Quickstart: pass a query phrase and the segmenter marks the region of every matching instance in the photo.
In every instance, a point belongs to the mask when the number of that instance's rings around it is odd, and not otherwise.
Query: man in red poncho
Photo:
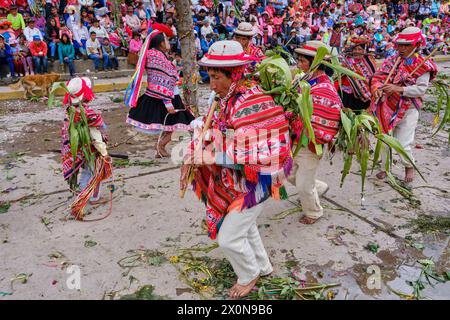
[[[197,142],[191,144],[182,169],[180,183],[181,189],[186,190],[190,165],[194,159],[193,187],[195,194],[206,204],[206,220],[209,238],[216,239],[237,275],[237,282],[229,291],[230,298],[240,298],[249,294],[260,276],[269,275],[273,269],[261,239],[256,221],[263,208],[263,202],[269,198],[284,199],[287,195],[283,185],[292,165],[288,124],[281,106],[277,106],[271,96],[263,93],[262,89],[255,83],[244,78],[244,67],[252,61],[250,56],[246,55],[241,45],[235,41],[220,41],[214,43],[198,64],[208,68],[211,89],[215,91],[219,99],[218,108],[214,109],[208,139],[200,139],[199,147]],[[203,120],[196,119],[200,124],[193,127],[203,127]]]
[[[431,59],[426,61],[417,51],[419,47],[425,45],[425,40],[420,29],[416,27],[407,27],[394,40],[397,47],[398,54],[386,59],[383,64],[374,75],[371,82],[372,104],[368,110],[379,118],[384,134],[393,132],[393,136],[399,141],[409,157],[413,160],[412,149],[415,137],[415,131],[418,121],[420,109],[422,105],[422,99],[428,87],[429,82],[435,78],[437,71],[437,67]],[[402,158],[402,163],[405,168],[405,182],[409,183],[413,181],[414,175],[413,167],[409,162]],[[378,179],[384,179],[387,173],[382,171],[377,174]],[[388,79],[389,73],[394,69],[392,76]]]

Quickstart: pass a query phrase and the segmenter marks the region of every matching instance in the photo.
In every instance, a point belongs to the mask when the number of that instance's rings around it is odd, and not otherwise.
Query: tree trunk
[[[199,79],[198,70],[198,66],[196,60],[196,53],[197,51],[195,43],[195,36],[193,30],[193,24],[191,8],[191,0],[176,0],[175,5],[176,10],[177,28],[178,36],[181,46],[181,54],[183,62],[183,82],[182,89],[184,101],[191,109],[194,112],[195,116],[199,116],[198,103],[198,83]]]

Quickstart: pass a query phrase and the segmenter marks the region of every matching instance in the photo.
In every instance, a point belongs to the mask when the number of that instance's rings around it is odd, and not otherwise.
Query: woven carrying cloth
[[[313,107],[313,112],[311,118],[311,123],[315,136],[316,144],[323,144],[330,143],[339,130],[340,120],[340,111],[342,107],[342,102],[336,90],[329,77],[325,74],[324,74],[308,81],[311,86],[310,94],[312,99]],[[300,118],[297,118],[292,124],[295,140],[299,139],[300,133],[303,129],[303,124]],[[311,141],[308,145],[308,147],[311,152],[316,153],[314,144]]]
[[[292,159],[290,155],[290,144],[288,126],[282,107],[276,106],[271,96],[264,94],[260,88],[256,86],[242,90],[236,89],[231,97],[226,101],[221,101],[221,110],[214,115],[211,128],[221,131],[221,140],[227,130],[234,130],[234,135],[214,150],[229,159],[231,164],[220,164],[202,165],[196,169],[193,184],[193,188],[198,197],[206,204],[206,219],[209,237],[215,239],[225,215],[232,210],[240,211],[254,206],[271,197],[278,199],[287,197],[283,184],[292,167]],[[205,149],[212,144],[217,145],[217,140],[202,142]],[[191,143],[190,151],[195,150],[195,144]],[[246,134],[247,140],[240,139]]]
[[[148,86],[145,92],[146,95],[156,98],[170,100],[174,98],[174,92],[175,86],[178,80],[178,73],[176,67],[167,58],[163,52],[155,49],[151,49],[147,51],[147,61],[146,65]]]
[[[369,109],[370,112],[377,116],[381,124],[384,133],[390,132],[403,118],[406,111],[413,106],[419,110],[422,105],[422,97],[412,98],[402,96],[398,93],[394,93],[388,96],[385,95],[376,105],[373,101]],[[437,67],[433,61],[427,60],[412,76],[411,74],[425,59],[416,53],[413,57],[407,59],[403,59],[399,64],[392,77],[389,83],[401,86],[409,86],[414,85],[419,77],[428,72],[430,73],[430,82],[436,77],[437,71]],[[394,65],[398,55],[396,55],[385,60],[382,66],[374,75],[371,82],[371,90],[373,94],[379,87],[383,85]]]
[[[357,79],[343,75],[342,80],[342,86],[341,88],[345,93],[354,95],[358,99],[364,102],[370,101],[371,97],[369,82],[376,70],[376,63],[375,59],[371,56],[365,56],[361,58],[345,57],[342,60],[343,66],[366,78],[363,80]]]

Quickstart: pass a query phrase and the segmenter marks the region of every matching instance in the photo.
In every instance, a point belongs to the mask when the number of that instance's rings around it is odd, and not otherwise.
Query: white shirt
[[[42,41],[43,39],[43,38],[42,34],[39,29],[36,28],[36,27],[32,29],[27,26],[24,30],[23,33],[25,37],[28,42],[32,42],[33,41],[33,37],[34,35],[38,35]]]
[[[78,3],[82,6],[92,6],[94,1],[92,0],[78,0]]]
[[[408,86],[404,87],[403,96],[408,97],[415,98],[424,96],[426,91],[428,88],[429,81],[430,77],[430,73],[428,72],[417,78],[416,83],[415,85]]]
[[[208,27],[204,26],[201,29],[201,33],[202,37],[206,38],[206,35],[212,33],[214,33],[214,31],[210,24]]]
[[[98,38],[109,38],[108,33],[104,27],[102,26],[100,26],[97,28],[93,26],[89,29],[89,33],[94,32],[95,32]]]
[[[80,27],[79,25],[75,25],[73,29],[73,37],[76,42],[81,42],[82,39],[86,40],[89,39],[89,33],[87,27],[84,26]]]
[[[99,42],[98,39],[94,39],[96,40],[94,41],[93,42],[91,38],[89,38],[86,43],[86,47],[88,52],[88,54],[99,54],[100,50],[100,46],[101,47]]]

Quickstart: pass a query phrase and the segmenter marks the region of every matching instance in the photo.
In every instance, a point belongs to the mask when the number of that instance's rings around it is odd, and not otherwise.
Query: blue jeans
[[[33,56],[33,62],[35,67],[35,71],[37,74],[41,74],[48,73],[48,60],[46,56]]]
[[[8,64],[10,72],[12,77],[15,77],[15,71],[14,67],[13,58],[11,57],[2,57],[4,58],[0,58],[0,64],[2,65],[6,63],[7,64]],[[2,76],[0,72],[0,74],[0,79]]]
[[[110,67],[111,68],[118,68],[118,61],[117,57],[113,56],[110,56],[105,54],[103,55],[104,59],[104,63],[105,69]]]
[[[57,45],[53,41],[49,43],[50,51],[50,55],[53,59],[55,57]]]
[[[65,60],[62,61],[63,63],[68,65],[70,74],[72,77],[75,73],[75,70],[73,60],[74,59],[68,58],[67,61]]]
[[[101,59],[99,55],[97,54],[89,54],[89,59],[93,60],[95,69],[97,71],[100,65],[100,61]],[[107,58],[104,60],[107,61]]]
[[[83,55],[86,55],[86,40],[82,39],[81,40],[82,45],[81,47],[77,41],[73,41],[74,47],[77,53],[78,52]]]

